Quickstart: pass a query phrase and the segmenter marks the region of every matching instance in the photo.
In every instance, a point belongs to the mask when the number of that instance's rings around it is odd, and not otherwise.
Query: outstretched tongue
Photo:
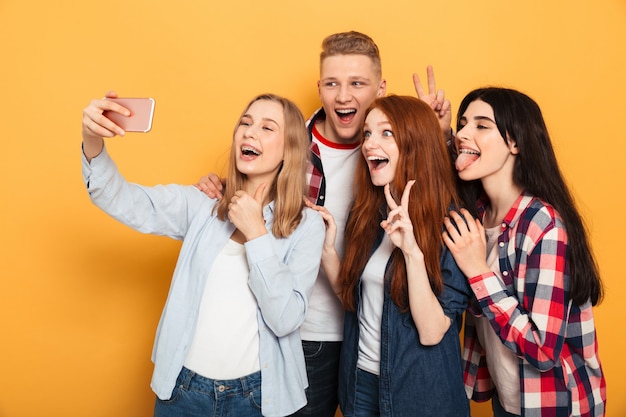
[[[480,154],[468,153],[459,153],[459,154],[456,160],[455,164],[457,171],[461,172],[471,164],[478,159],[479,155]]]

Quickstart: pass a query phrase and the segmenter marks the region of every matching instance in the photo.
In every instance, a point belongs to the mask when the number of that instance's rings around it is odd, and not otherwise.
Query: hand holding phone
[[[125,116],[119,113],[112,111],[104,111],[103,115],[119,126],[127,132],[147,132],[151,130],[154,111],[155,106],[155,102],[153,98],[106,98],[106,99],[117,103],[130,111],[130,116]]]

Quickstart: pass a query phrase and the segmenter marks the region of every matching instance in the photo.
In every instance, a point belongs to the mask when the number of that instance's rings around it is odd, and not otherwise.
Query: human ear
[[[515,155],[519,154],[519,148],[518,148],[516,140],[510,137],[511,136],[507,133],[506,137],[505,142],[507,145],[511,154]]]
[[[387,80],[383,79],[380,82],[377,97],[381,97],[385,96],[386,92],[386,81]]]

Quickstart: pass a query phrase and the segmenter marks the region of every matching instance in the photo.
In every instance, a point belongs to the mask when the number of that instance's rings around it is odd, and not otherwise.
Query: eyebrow
[[[391,129],[391,124],[388,120],[384,120],[379,122],[374,125],[376,127],[384,126],[386,125],[390,127]],[[368,128],[370,125],[366,122],[364,122],[363,127],[364,128]]]
[[[478,121],[484,120],[489,121],[495,124],[496,124],[495,120],[493,120],[489,117],[485,116],[476,116],[472,118],[473,120]],[[468,120],[468,118],[462,115],[461,120],[466,121]]]
[[[278,122],[271,118],[267,117],[262,117],[261,120],[264,121],[273,123],[277,125],[277,126],[281,126],[280,125]],[[244,118],[248,118],[252,120],[254,120],[254,119],[251,115],[246,113],[242,116],[242,120]]]

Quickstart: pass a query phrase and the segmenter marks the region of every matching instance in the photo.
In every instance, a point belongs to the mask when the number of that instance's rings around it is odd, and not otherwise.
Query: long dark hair
[[[391,125],[400,156],[393,182],[390,186],[392,195],[399,199],[408,181],[416,180],[410,192],[409,215],[413,224],[416,240],[423,253],[430,284],[435,294],[439,294],[444,286],[440,266],[440,255],[443,245],[441,233],[444,218],[447,214],[451,204],[458,204],[454,180],[454,173],[451,168],[446,144],[435,114],[428,105],[414,97],[392,95],[376,99],[365,114],[377,107],[386,115]],[[372,184],[365,158],[360,157],[355,174],[354,203],[345,231],[345,253],[340,274],[342,291],[341,298],[347,310],[356,309],[356,289],[362,272],[371,256],[371,252],[381,231],[379,225],[384,215],[381,208],[387,208],[383,188]],[[404,258],[400,249],[396,247],[392,254],[391,269],[391,298],[404,311],[408,310],[408,286]]]
[[[461,129],[460,120],[467,108],[473,101],[480,100],[490,105],[493,110],[497,127],[501,135],[507,142],[511,140],[515,142],[519,151],[515,161],[513,176],[513,182],[528,192],[553,206],[562,217],[568,236],[568,249],[567,258],[572,284],[570,297],[576,304],[581,305],[590,300],[594,306],[603,299],[603,289],[597,265],[592,252],[583,220],[576,208],[573,198],[559,168],[549,134],[539,106],[533,99],[516,90],[496,87],[487,87],[474,90],[465,96],[459,107],[457,129]],[[479,179],[461,185],[459,193],[470,207],[484,192]]]

